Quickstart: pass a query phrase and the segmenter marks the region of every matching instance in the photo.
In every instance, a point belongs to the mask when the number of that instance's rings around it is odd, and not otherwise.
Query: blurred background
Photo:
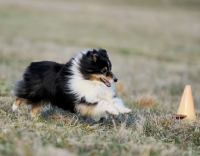
[[[114,74],[118,77],[119,81],[116,85],[118,93],[130,108],[136,103],[143,106],[156,104],[162,107],[163,110],[167,110],[175,113],[173,109],[178,107],[185,85],[189,84],[192,86],[195,103],[199,113],[200,105],[200,66],[199,62],[200,58],[200,0],[153,0],[149,1],[141,0],[104,0],[98,1],[86,0],[82,1],[52,0],[0,0],[0,96],[12,96],[12,88],[15,81],[21,79],[24,70],[32,61],[51,60],[62,63],[64,63],[83,49],[100,47],[106,49],[112,62]]]

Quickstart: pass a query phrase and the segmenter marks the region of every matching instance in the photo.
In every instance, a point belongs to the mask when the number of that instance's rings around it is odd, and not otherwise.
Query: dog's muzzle
[[[112,72],[110,70],[109,74],[113,79],[114,82],[117,82],[118,80]]]

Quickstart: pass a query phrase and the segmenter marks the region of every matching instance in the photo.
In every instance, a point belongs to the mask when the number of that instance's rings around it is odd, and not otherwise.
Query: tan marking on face
[[[103,79],[109,80],[107,81],[114,79],[110,76],[106,76],[102,74],[93,74],[89,75],[91,76],[90,80],[95,81],[100,81],[100,78],[105,78]]]
[[[84,103],[79,103],[81,104],[76,104],[75,109],[76,107],[76,112],[82,115],[86,115],[91,117],[93,114],[95,108],[97,104],[98,103],[88,105]]]
[[[102,76],[99,76],[103,74],[91,74],[90,77],[91,75],[90,80],[95,81],[100,81],[100,77]]]

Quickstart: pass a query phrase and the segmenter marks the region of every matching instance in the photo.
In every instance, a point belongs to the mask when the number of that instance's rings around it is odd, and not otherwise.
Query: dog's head
[[[112,70],[112,65],[107,54],[107,51],[103,49],[92,49],[94,50],[89,50],[85,52],[80,60],[80,71],[84,77],[85,79],[89,80],[102,82],[104,84],[108,87],[112,86],[111,85],[111,82],[117,82],[118,79],[115,77],[111,70]]]

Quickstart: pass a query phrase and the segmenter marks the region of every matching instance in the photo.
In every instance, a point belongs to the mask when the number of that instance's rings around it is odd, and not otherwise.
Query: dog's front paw
[[[128,114],[133,110],[123,107],[125,108],[123,108],[118,111],[122,114]]]
[[[111,114],[113,115],[117,115],[115,116],[119,115],[119,113],[115,108],[111,106],[107,106],[106,111]]]
[[[106,101],[103,100],[99,102],[98,106],[99,108],[98,109],[103,111],[104,112],[108,112],[110,114],[115,115],[119,115],[119,113],[117,109],[109,103]]]

